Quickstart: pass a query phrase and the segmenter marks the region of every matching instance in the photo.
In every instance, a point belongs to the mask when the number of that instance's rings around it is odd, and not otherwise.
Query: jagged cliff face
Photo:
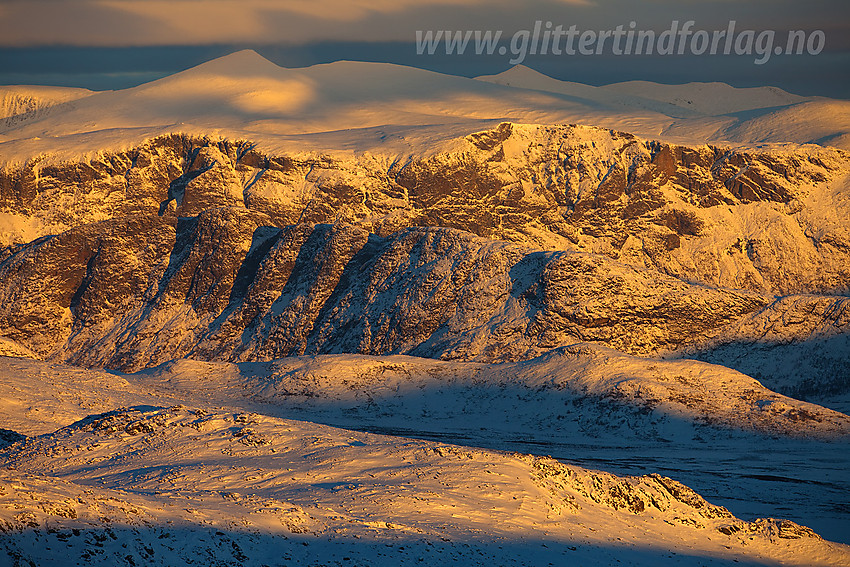
[[[384,237],[408,226],[441,226],[465,230],[481,236],[546,248],[601,253],[632,266],[647,267],[693,282],[772,293],[847,293],[850,276],[850,219],[834,188],[843,188],[850,168],[846,153],[824,148],[796,152],[739,152],[708,146],[690,148],[640,140],[629,135],[585,127],[518,126],[506,123],[494,130],[474,134],[456,142],[451,149],[423,159],[390,155],[331,156],[312,154],[268,157],[248,143],[232,143],[174,135],[158,138],[130,151],[103,155],[78,163],[48,164],[38,158],[18,167],[6,167],[0,175],[0,198],[21,228],[18,234],[6,233],[6,242],[30,240],[22,234],[54,234],[81,224],[171,209],[180,217],[191,217],[215,206],[235,206],[266,214],[272,226],[348,222]]]
[[[485,239],[449,228],[410,228],[383,238],[351,225],[297,225],[281,228],[270,227],[267,216],[235,207],[219,207],[189,218],[143,216],[82,226],[26,246],[4,262],[0,276],[3,286],[0,332],[45,354],[80,364],[134,369],[185,356],[224,360],[266,360],[294,354],[403,352],[429,357],[487,360],[522,359],[577,340],[596,340],[633,353],[644,354],[688,345],[768,303],[758,294],[694,286],[654,271],[631,268],[599,255],[568,252],[540,252],[528,247]]]
[[[262,360],[301,353],[408,353],[420,356],[494,361],[523,359],[578,340],[596,341],[635,354],[693,351],[708,345],[762,340],[766,321],[803,318],[805,324],[771,325],[775,342],[848,332],[842,297],[799,296],[794,302],[774,302],[774,293],[843,294],[850,283],[850,222],[840,205],[850,162],[841,150],[809,149],[792,152],[739,152],[712,147],[683,148],[586,127],[505,125],[472,135],[429,157],[288,155],[269,157],[251,145],[173,135],[155,139],[137,148],[75,163],[54,164],[43,158],[1,171],[0,194],[10,226],[5,238],[20,241],[0,253],[0,333],[44,355],[81,364],[135,369],[183,356],[223,360]]]

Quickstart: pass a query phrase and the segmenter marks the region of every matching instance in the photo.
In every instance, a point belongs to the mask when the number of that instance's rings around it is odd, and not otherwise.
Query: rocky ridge
[[[10,245],[0,253],[0,333],[45,357],[85,365],[134,370],[184,356],[223,361],[266,360],[297,354],[342,353],[403,353],[436,358],[484,361],[522,360],[579,341],[594,341],[636,355],[689,353],[709,357],[716,347],[752,343],[795,344],[847,334],[848,219],[842,207],[849,160],[841,150],[738,151],[709,146],[690,148],[642,140],[626,134],[580,126],[503,125],[466,136],[431,156],[302,154],[270,157],[250,143],[172,135],[153,139],[137,148],[76,163],[54,163],[46,157],[2,169],[0,188],[6,216],[44,236]]]
[[[847,289],[847,217],[839,202],[849,168],[847,154],[837,149],[807,147],[796,151],[731,150],[713,146],[687,147],[642,140],[631,135],[583,126],[539,126],[506,124],[456,140],[445,151],[426,157],[371,153],[353,155],[309,153],[271,156],[249,143],[176,135],[162,136],[126,152],[106,153],[79,163],[53,163],[43,156],[0,169],[0,192],[5,212],[40,228],[42,234],[54,234],[81,224],[173,208],[178,217],[191,217],[213,206],[236,206],[267,214],[273,226],[343,222],[355,224],[383,237],[409,226],[439,226],[464,230],[483,237],[530,244],[548,249],[598,252],[632,265],[651,268],[701,283],[776,293],[844,293]]]

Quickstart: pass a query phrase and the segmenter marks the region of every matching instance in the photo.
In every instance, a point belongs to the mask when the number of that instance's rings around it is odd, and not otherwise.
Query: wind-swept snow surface
[[[92,95],[94,92],[86,89],[66,87],[18,85],[20,86],[0,86],[0,123],[6,128],[13,128],[18,123],[33,119],[38,114],[44,116],[47,109]]]
[[[526,67],[518,65],[498,75],[482,76],[476,79],[495,84],[597,101],[613,108],[658,112],[673,119],[656,135],[685,143],[697,140],[745,144],[781,143],[788,142],[822,144],[850,150],[850,101],[793,95],[775,87],[735,88],[723,83],[693,83],[678,85],[668,85],[642,81],[630,81],[597,87],[553,79]],[[648,135],[636,124],[628,131]]]
[[[62,95],[78,99],[43,112],[26,113],[0,127],[0,148],[4,162],[35,154],[63,151],[69,156],[87,149],[120,149],[154,135],[178,130],[199,134],[218,134],[233,138],[247,138],[271,148],[311,145],[310,137],[292,135],[326,133],[378,127],[402,127],[401,139],[362,132],[356,142],[351,134],[325,138],[323,149],[357,146],[368,150],[387,146],[425,152],[429,145],[416,134],[423,125],[439,125],[447,133],[461,123],[469,132],[505,120],[530,123],[575,123],[598,126],[686,144],[720,141],[744,145],[771,143],[821,143],[846,148],[850,102],[798,97],[776,89],[735,89],[724,84],[660,85],[636,82],[596,87],[556,81],[520,66],[497,76],[474,80],[390,64],[343,61],[299,69],[280,68],[249,49],[208,62],[177,74],[129,89],[91,94],[81,93]]]
[[[182,360],[130,375],[118,375],[25,359],[0,358],[1,398],[7,400],[0,413],[0,426],[32,437],[49,433],[93,413],[104,413],[120,407],[169,407],[177,403],[229,412],[295,418],[340,426],[492,448],[551,455],[582,467],[603,468],[623,474],[662,474],[683,480],[738,516],[750,519],[766,516],[790,517],[829,538],[844,542],[850,518],[833,504],[847,498],[850,490],[845,473],[847,416],[772,394],[744,375],[696,362],[657,362],[650,366],[607,349],[582,345],[519,365],[491,365],[436,361],[403,356],[373,357],[346,355],[292,358],[268,363],[229,364]]]
[[[676,482],[661,476],[626,478],[564,465],[552,459],[471,449],[451,445],[354,432],[253,414],[212,412],[179,406],[168,409],[140,407],[91,416],[52,434],[16,442],[1,453],[10,470],[3,472],[0,509],[4,522],[3,544],[12,559],[37,562],[55,557],[54,547],[72,561],[107,565],[119,561],[155,561],[170,565],[201,560],[227,564],[300,562],[307,555],[313,564],[334,564],[343,555],[358,563],[371,564],[387,559],[395,564],[442,561],[535,565],[554,561],[601,565],[620,560],[633,564],[723,564],[729,560],[793,564],[837,564],[848,559],[847,547],[823,541],[810,530],[787,521],[763,520],[745,523]]]
[[[626,439],[630,437],[685,442],[742,432],[784,437],[850,441],[850,419],[847,415],[773,393],[751,378],[726,368],[695,361],[654,361],[628,356],[614,350],[585,343],[557,349],[531,360],[513,364],[482,364],[441,361],[404,356],[327,355],[285,358],[271,362],[230,364],[177,360],[124,377],[132,383],[176,396],[204,396],[217,403],[262,403],[319,416],[326,411],[334,420],[349,415],[351,425],[359,423],[390,427],[436,426],[449,432],[485,424],[492,434],[540,431],[557,440],[583,436]]]

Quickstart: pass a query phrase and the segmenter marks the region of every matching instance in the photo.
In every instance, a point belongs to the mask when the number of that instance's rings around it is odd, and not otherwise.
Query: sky
[[[669,55],[624,53],[625,35],[618,55],[613,52],[613,39],[590,47],[592,54],[536,53],[526,48],[521,63],[557,78],[597,85],[639,79],[668,83],[724,81],[737,86],[774,85],[799,94],[850,98],[850,3],[846,0],[676,0],[377,0],[0,0],[0,84],[50,84],[98,89],[123,88],[165,76],[239,49],[252,48],[281,66],[298,67],[344,59],[397,63],[465,76],[499,73],[517,62],[524,32],[531,40],[539,20],[538,43],[544,31],[575,26],[576,33],[624,30],[652,31],[657,37],[675,24],[677,33],[685,22],[692,21],[691,33],[675,46],[685,48]],[[417,54],[417,33],[434,32],[502,32],[501,42],[492,54],[474,54],[471,42],[465,55],[447,54],[443,43],[432,53]],[[733,19],[742,54],[699,52],[696,31],[709,35],[726,29]],[[801,30],[807,43],[801,54],[774,53],[785,47],[789,30]],[[750,44],[745,31],[753,30]]]

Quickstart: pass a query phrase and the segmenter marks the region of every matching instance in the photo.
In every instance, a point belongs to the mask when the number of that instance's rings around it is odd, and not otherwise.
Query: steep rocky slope
[[[782,345],[798,358],[810,340],[832,340],[848,333],[845,294],[848,283],[847,155],[838,150],[736,151],[708,146],[690,148],[640,140],[629,135],[585,127],[504,125],[451,141],[433,155],[404,157],[372,154],[267,156],[251,144],[176,135],[156,138],[135,149],[71,164],[35,159],[22,166],[4,168],[0,181],[6,217],[44,237],[11,245],[0,254],[0,333],[41,355],[82,364],[135,369],[183,356],[222,360],[266,360],[286,355],[336,352],[391,353],[482,361],[518,360],[578,341],[596,341],[633,354],[686,354],[710,359],[723,345]],[[839,351],[830,355],[813,381],[834,380],[828,368],[844,359]],[[790,393],[812,375],[774,384]],[[774,293],[830,294],[796,295],[777,300]]]
[[[210,208],[196,217],[179,219],[149,215],[85,225],[22,247],[6,259],[0,268],[0,332],[41,354],[81,364],[134,369],[189,355],[221,360],[266,360],[294,354],[331,352],[402,353],[470,360],[509,360],[526,357],[578,340],[595,340],[641,355],[675,349],[717,333],[726,325],[766,306],[769,300],[759,294],[692,285],[654,271],[629,267],[604,256],[573,252],[545,252],[442,228],[410,228],[383,238],[351,225],[296,225],[280,229],[268,226],[268,217],[237,207]]]
[[[428,156],[370,153],[351,154],[311,152],[269,156],[251,144],[175,135],[156,138],[136,148],[75,163],[54,163],[44,156],[0,169],[0,194],[7,227],[6,243],[29,241],[34,235],[53,234],[81,224],[138,213],[163,212],[171,206],[183,218],[214,206],[242,206],[269,216],[270,224],[349,222],[384,236],[408,226],[442,226],[466,230],[485,237],[532,244],[543,248],[597,252],[636,266],[648,267],[695,282],[781,294],[805,292],[846,293],[850,244],[846,186],[850,163],[846,154],[838,150],[811,147],[797,150],[737,151],[712,146],[686,147],[641,140],[630,135],[586,127],[504,125],[443,143],[443,150]]]

